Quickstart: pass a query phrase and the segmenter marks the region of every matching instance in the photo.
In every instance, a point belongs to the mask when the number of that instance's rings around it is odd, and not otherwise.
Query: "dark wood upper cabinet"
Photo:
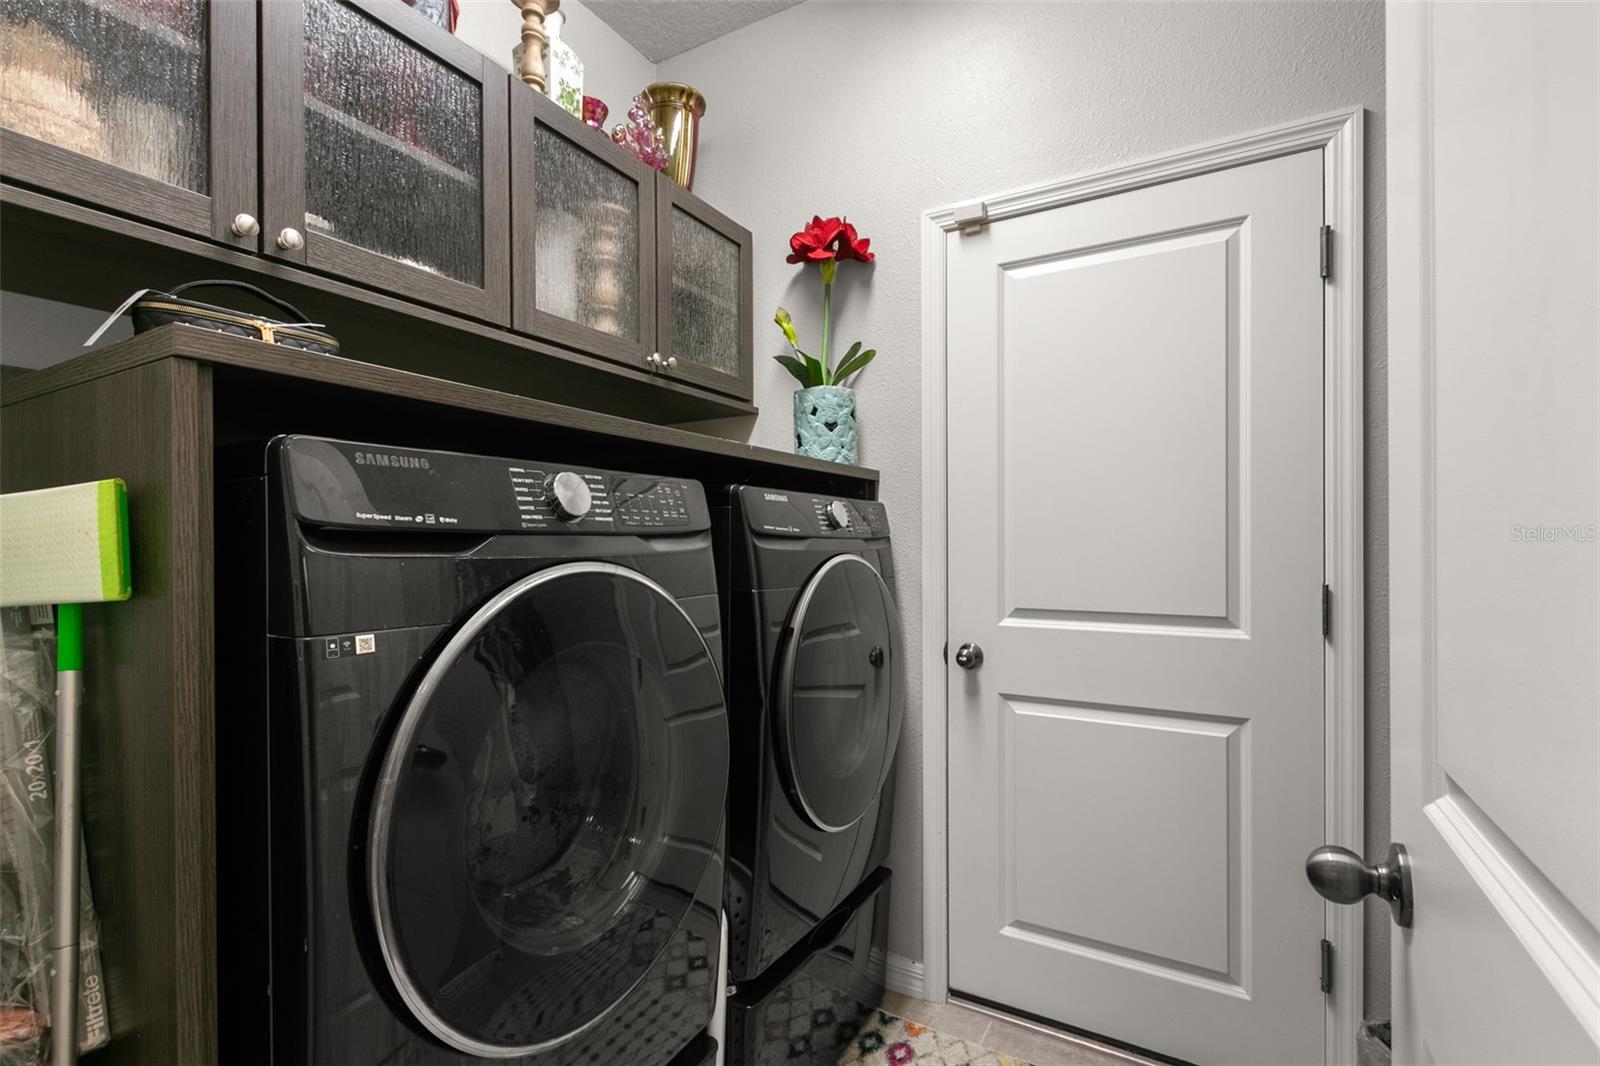
[[[261,5],[263,252],[489,322],[510,323],[507,84],[503,69],[394,0],[271,0]]]
[[[510,80],[513,325],[517,330],[557,344],[596,354],[635,368],[651,368],[656,345],[655,260],[655,173],[603,134],[581,122],[513,76]]]
[[[656,204],[656,263],[658,351],[669,375],[745,400],[752,397],[752,284],[753,268],[751,231],[686,192],[665,176],[657,176]]]
[[[673,393],[722,410],[749,413],[752,390],[752,248],[750,232],[664,177],[398,0],[0,0],[0,178],[56,200],[99,210],[102,231],[128,219],[204,239],[207,259],[223,245],[252,255],[234,266],[286,281],[334,280],[435,315],[439,310],[497,328],[509,351],[530,349],[663,395]]]
[[[159,4],[135,4],[122,0],[3,0],[0,13],[0,172],[6,179],[248,250],[258,248],[256,10],[254,4],[175,0]]]

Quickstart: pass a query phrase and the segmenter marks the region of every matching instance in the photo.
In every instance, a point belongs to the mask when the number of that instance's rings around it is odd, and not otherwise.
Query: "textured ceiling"
[[[803,0],[584,0],[584,5],[614,29],[651,62],[660,62],[795,5]]]

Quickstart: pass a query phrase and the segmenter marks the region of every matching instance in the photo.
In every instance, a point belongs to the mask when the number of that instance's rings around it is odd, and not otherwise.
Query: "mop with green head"
[[[77,1059],[77,1040],[80,836],[79,787],[79,753],[83,668],[83,604],[127,600],[131,594],[126,488],[119,478],[35,491],[0,495],[0,606],[57,605],[57,676],[55,861],[52,954],[54,968],[51,1028],[52,1061],[57,1064],[71,1064]]]

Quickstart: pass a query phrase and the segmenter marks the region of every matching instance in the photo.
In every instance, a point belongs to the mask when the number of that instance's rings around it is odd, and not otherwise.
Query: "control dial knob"
[[[563,521],[575,521],[587,515],[592,506],[592,495],[589,485],[582,476],[570,471],[564,471],[547,478],[545,483],[546,499],[554,514]]]
[[[848,528],[850,524],[850,514],[844,503],[835,499],[827,504],[824,511],[825,520],[829,528],[839,530]]]

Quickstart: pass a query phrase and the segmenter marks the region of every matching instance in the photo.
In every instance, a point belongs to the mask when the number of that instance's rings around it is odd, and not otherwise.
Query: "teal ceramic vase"
[[[794,393],[795,450],[797,454],[824,460],[848,464],[856,464],[858,452],[854,394],[850,388],[839,386],[817,386],[799,390]]]

